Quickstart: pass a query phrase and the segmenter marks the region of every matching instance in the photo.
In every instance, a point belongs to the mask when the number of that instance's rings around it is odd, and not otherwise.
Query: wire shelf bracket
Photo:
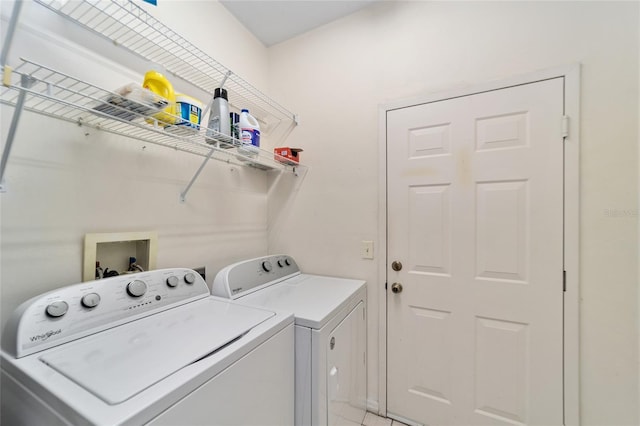
[[[21,75],[21,85],[24,89],[20,89],[16,102],[14,111],[9,129],[0,164],[0,192],[7,192],[6,184],[4,176],[6,168],[15,137],[18,125],[24,106],[28,88],[29,88],[34,84],[35,80],[26,75]]]

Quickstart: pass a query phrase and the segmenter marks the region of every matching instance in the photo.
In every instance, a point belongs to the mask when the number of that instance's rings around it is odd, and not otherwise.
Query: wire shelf
[[[170,72],[199,88],[213,95],[214,90],[226,79],[225,86],[230,94],[230,100],[235,105],[250,109],[252,114],[260,119],[269,127],[276,126],[282,122],[297,123],[296,116],[290,111],[267,96],[249,83],[238,76],[141,8],[129,0],[73,0],[69,1],[51,0],[34,0],[40,4],[145,59],[162,65]]]
[[[239,139],[233,139],[202,126],[198,129],[180,125],[181,118],[162,112],[162,118],[167,121],[167,115],[178,124],[168,125],[150,115],[163,105],[155,98],[151,98],[158,104],[148,103],[135,99],[125,99],[121,93],[104,89],[50,68],[22,58],[20,65],[11,71],[3,70],[5,74],[10,71],[10,85],[0,88],[0,103],[13,106],[17,104],[21,92],[25,92],[24,109],[41,114],[85,126],[204,157],[235,164],[247,165],[266,170],[287,168],[275,159],[273,153],[253,148],[249,152]]]

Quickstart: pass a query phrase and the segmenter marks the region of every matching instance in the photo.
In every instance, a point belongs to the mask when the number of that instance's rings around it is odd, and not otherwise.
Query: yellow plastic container
[[[145,75],[143,85],[143,87],[165,98],[169,101],[169,105],[161,112],[152,116],[160,122],[159,124],[170,125],[174,124],[179,120],[176,116],[176,112],[175,108],[176,98],[172,84],[160,73],[156,71],[148,71]],[[148,119],[147,122],[153,124],[153,120]]]

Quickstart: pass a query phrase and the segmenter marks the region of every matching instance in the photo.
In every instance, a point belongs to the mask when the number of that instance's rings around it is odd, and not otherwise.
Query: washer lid
[[[302,274],[264,288],[236,300],[256,306],[262,306],[270,309],[287,311],[295,314],[295,324],[315,329],[320,329],[342,308],[347,305],[352,297],[365,286],[365,281],[359,280]]]
[[[222,348],[276,314],[265,310],[238,305],[210,298],[206,298],[81,339],[50,350],[38,359],[109,404],[121,403],[182,368]]]

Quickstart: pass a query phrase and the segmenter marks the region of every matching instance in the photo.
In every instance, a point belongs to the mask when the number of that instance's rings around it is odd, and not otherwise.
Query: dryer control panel
[[[217,296],[234,299],[294,276],[300,274],[299,268],[295,261],[291,256],[285,255],[273,255],[242,261],[228,266],[219,271],[214,280],[212,288],[212,295]]]
[[[184,268],[171,268],[123,275],[67,286],[33,298],[25,302],[16,309],[8,321],[3,334],[2,350],[17,358],[129,322],[187,303],[210,296],[209,290],[203,278],[193,270]]]

